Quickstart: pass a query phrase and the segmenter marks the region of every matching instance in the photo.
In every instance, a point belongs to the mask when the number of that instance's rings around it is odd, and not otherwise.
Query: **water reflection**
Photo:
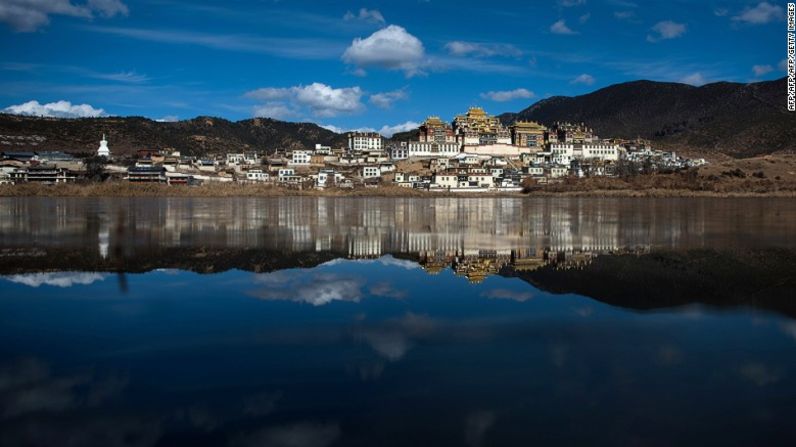
[[[785,445],[796,436],[791,421],[796,412],[796,278],[796,205],[791,200],[377,199],[288,198],[212,200],[170,199],[0,199],[0,445],[129,445],[324,446],[351,445]]]

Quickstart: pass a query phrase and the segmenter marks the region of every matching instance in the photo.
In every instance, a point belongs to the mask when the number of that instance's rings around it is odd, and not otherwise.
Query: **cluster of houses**
[[[131,160],[114,159],[104,134],[96,155],[107,162],[103,169],[110,176],[138,183],[160,183],[188,185],[205,182],[271,183],[294,188],[352,188],[357,186],[372,187],[390,184],[433,191],[519,191],[529,180],[538,183],[556,182],[566,177],[611,176],[617,174],[617,167],[622,161],[636,169],[672,171],[698,166],[705,163],[703,159],[691,160],[679,157],[675,153],[655,150],[644,140],[600,139],[584,124],[556,123],[548,127],[535,122],[519,121],[507,127],[480,108],[473,107],[449,124],[437,117],[430,117],[419,127],[415,141],[389,141],[376,132],[349,132],[347,147],[334,148],[320,144],[312,148],[278,150],[273,153],[246,152],[209,155],[201,157],[185,156],[174,150],[139,150]],[[0,183],[42,182],[47,183],[71,182],[87,175],[83,161],[63,152],[3,152],[0,158]]]

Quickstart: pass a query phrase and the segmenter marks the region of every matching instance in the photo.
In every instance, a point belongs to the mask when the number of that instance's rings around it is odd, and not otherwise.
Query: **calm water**
[[[224,446],[543,445],[794,445],[796,438],[796,202],[792,199],[341,199],[319,198],[241,199],[4,199],[0,199],[0,445],[83,446],[219,445]]]

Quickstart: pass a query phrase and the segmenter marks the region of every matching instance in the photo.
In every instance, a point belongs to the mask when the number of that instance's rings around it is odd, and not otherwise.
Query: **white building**
[[[266,182],[270,180],[270,176],[268,173],[261,170],[249,170],[246,174],[247,181],[256,182]]]
[[[394,160],[403,160],[409,158],[408,146],[404,143],[400,146],[395,146],[389,149],[390,154],[390,158]]]
[[[451,173],[444,173],[440,174],[436,174],[432,176],[430,187],[433,188],[457,188],[459,185],[459,178],[457,174]]]
[[[618,161],[620,156],[620,148],[618,145],[600,144],[583,144],[580,148],[580,157],[579,157],[577,147],[574,152],[575,158],[590,159],[598,159],[604,161]]]
[[[383,138],[379,133],[373,132],[350,132],[348,135],[348,150],[358,152],[368,150],[381,150],[383,146]]]
[[[571,162],[575,157],[575,150],[573,144],[558,143],[556,144],[550,144],[551,162],[560,165],[565,166],[569,166]]]
[[[420,176],[415,174],[410,174],[402,172],[395,172],[394,182],[400,186],[407,187],[412,187],[416,182],[420,182],[421,180]]]
[[[321,188],[338,184],[340,184],[344,177],[341,173],[335,171],[330,169],[325,169],[318,172],[319,173],[315,176],[316,183],[316,187]]]
[[[243,153],[227,153],[226,156],[226,164],[229,165],[240,165],[245,163],[245,154]]]
[[[321,144],[316,143],[314,153],[317,155],[330,155],[332,151],[330,146],[325,146]]]
[[[295,176],[295,170],[291,168],[280,168],[278,171],[278,177],[281,182],[283,178]]]
[[[380,167],[376,166],[363,166],[361,169],[361,177],[365,179],[370,178],[375,178],[381,176],[381,171]]]
[[[111,154],[109,149],[107,140],[106,139],[105,134],[103,134],[102,139],[100,142],[100,145],[97,151],[97,156],[102,157],[110,158]]]
[[[460,144],[448,142],[444,143],[432,142],[413,141],[408,143],[408,157],[453,157],[460,153]]]
[[[310,166],[311,156],[307,151],[296,150],[292,152],[291,160],[289,163],[290,165],[299,166]]]

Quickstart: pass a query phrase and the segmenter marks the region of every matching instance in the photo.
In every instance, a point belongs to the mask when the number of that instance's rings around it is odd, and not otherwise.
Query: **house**
[[[453,188],[457,188],[459,185],[459,176],[454,173],[447,172],[449,173],[436,174],[432,175],[430,186],[432,188],[444,188],[448,189]]]
[[[28,182],[50,184],[74,182],[78,176],[74,172],[64,168],[60,168],[53,165],[39,164],[41,165],[32,166],[22,169],[17,169],[9,173],[9,179],[16,183]]]
[[[540,166],[530,166],[525,169],[525,170],[528,175],[535,177],[543,177],[544,175],[544,167]]]
[[[165,174],[167,181],[168,185],[187,185],[193,183],[193,177],[187,174],[172,172],[166,172]]]
[[[138,183],[166,183],[168,179],[165,174],[165,169],[161,166],[135,166],[128,168],[126,179],[131,182]]]
[[[405,142],[400,142],[400,144],[391,146],[389,149],[389,155],[392,160],[403,160],[408,158],[409,156],[408,148]]]
[[[368,150],[381,150],[383,143],[383,137],[379,134],[375,132],[364,132],[356,131],[347,133],[348,141],[348,147],[349,151],[354,151],[358,152]]]
[[[284,178],[291,177],[295,176],[295,169],[291,168],[281,168],[277,170],[278,174],[278,181],[282,182]]]
[[[292,151],[291,159],[288,165],[295,166],[309,166],[311,162],[311,154],[306,151],[298,150]]]
[[[551,166],[549,169],[549,177],[554,178],[558,178],[563,177],[568,175],[569,168],[568,167],[560,166]]]
[[[246,180],[250,182],[266,182],[270,180],[270,174],[259,169],[253,169],[246,172]]]
[[[321,144],[316,143],[315,145],[314,154],[317,155],[330,155],[332,151],[330,146],[326,146]]]
[[[396,172],[394,177],[394,181],[398,186],[405,187],[413,187],[416,183],[420,182],[420,176],[415,174],[409,174],[402,172]]]
[[[23,163],[29,163],[33,160],[36,155],[35,152],[22,152],[17,151],[13,152],[3,152],[1,158],[4,160],[14,160],[19,161]]]
[[[227,154],[226,155],[226,164],[230,166],[235,165],[239,165],[244,164],[245,157],[245,153],[229,153]]]
[[[318,174],[314,176],[315,180],[316,187],[321,188],[332,186],[339,184],[344,178],[342,174],[331,169],[325,169],[318,172]]]
[[[195,162],[195,166],[199,171],[204,172],[216,172],[216,164],[215,160],[209,159],[200,159]]]
[[[260,165],[262,160],[262,158],[260,154],[256,152],[245,152],[244,155],[243,163],[247,165]]]
[[[494,182],[494,179],[491,173],[490,174],[484,173],[472,173],[467,176],[467,180],[471,186],[481,187],[481,188],[485,187],[489,188],[493,186]]]
[[[360,170],[360,176],[364,179],[373,178],[377,178],[381,176],[381,172],[380,167],[376,166],[363,166]]]
[[[451,163],[449,158],[434,158],[430,160],[429,167],[432,171],[442,170],[446,170],[451,167]]]

